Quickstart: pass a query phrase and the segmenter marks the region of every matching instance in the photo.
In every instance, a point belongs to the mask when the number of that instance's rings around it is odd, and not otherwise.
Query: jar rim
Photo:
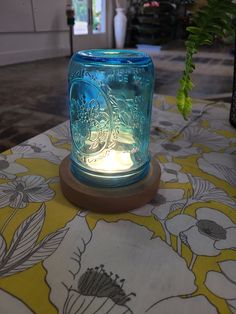
[[[77,59],[76,60],[96,62],[104,62],[110,64],[144,64],[150,63],[151,59],[150,56],[143,52],[137,50],[119,49],[92,49],[88,50],[82,50],[75,53],[73,58]]]

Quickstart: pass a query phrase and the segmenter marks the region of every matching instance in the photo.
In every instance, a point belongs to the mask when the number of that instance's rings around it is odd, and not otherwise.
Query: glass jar
[[[72,140],[71,163],[71,170],[74,176],[79,180],[93,186],[106,187],[117,187],[132,184],[145,177],[149,169],[150,156],[148,151],[149,141],[154,79],[154,68],[151,58],[143,52],[127,50],[106,50],[96,49],[77,52],[72,57],[69,68],[69,92],[70,120]]]

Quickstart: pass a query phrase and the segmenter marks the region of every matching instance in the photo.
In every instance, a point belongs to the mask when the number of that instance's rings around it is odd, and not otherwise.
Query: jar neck
[[[125,13],[125,9],[123,8],[116,8],[116,12],[119,13]]]

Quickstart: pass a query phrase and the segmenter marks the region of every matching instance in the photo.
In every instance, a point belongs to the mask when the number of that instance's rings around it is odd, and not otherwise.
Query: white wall
[[[31,61],[40,59],[56,57],[69,55],[70,50],[69,45],[69,34],[68,27],[66,23],[66,5],[71,0],[0,0],[0,66],[4,65]],[[108,20],[109,27],[108,28],[108,38],[107,42],[109,48],[113,46],[113,23],[114,5],[112,0],[107,0]]]
[[[69,41],[68,28],[66,24],[66,17],[65,13],[66,7],[66,0],[0,0],[0,65],[3,65],[40,59],[61,56],[69,54]]]

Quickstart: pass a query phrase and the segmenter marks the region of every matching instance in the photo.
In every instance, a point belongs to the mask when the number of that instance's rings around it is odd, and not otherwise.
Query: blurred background
[[[80,50],[94,48],[125,48],[138,49],[146,52],[151,55],[156,69],[155,88],[155,93],[175,96],[182,70],[185,56],[185,49],[184,42],[187,37],[186,28],[191,25],[194,13],[205,4],[207,0],[164,0],[154,1],[132,0],[75,0],[71,1],[63,0],[9,0],[0,2],[0,141],[0,151],[7,149],[68,119],[67,96],[67,68],[71,53]],[[195,58],[196,70],[193,76],[195,87],[191,96],[196,98],[230,100],[232,91],[234,51],[234,37],[226,35],[222,38],[215,38],[214,44],[210,47],[203,47],[200,52]]]

